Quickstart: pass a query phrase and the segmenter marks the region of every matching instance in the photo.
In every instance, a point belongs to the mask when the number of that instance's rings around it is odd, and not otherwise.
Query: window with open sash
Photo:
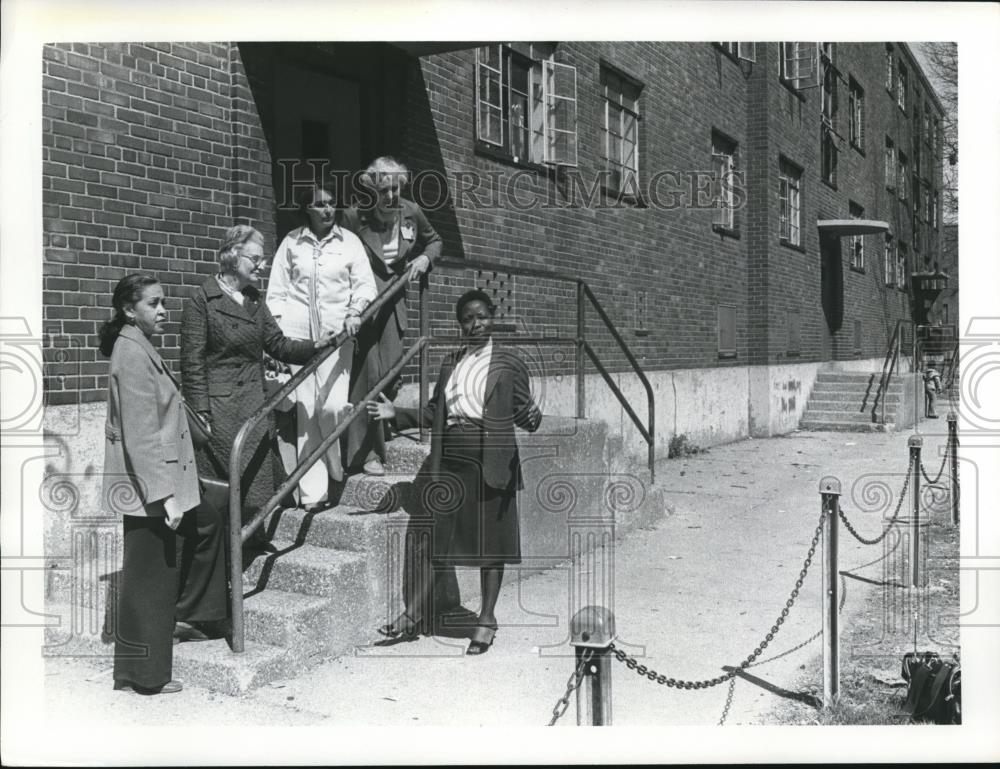
[[[756,62],[755,42],[746,43],[742,42],[718,42],[714,44],[717,45],[731,57],[741,61]]]
[[[864,272],[865,268],[864,241],[864,235],[852,235],[850,243],[850,267],[857,271]],[[849,214],[851,219],[864,219],[864,208],[852,201],[849,204]]]
[[[864,152],[865,139],[865,98],[864,89],[851,77],[849,83],[849,98],[850,120],[849,139],[852,146]]]
[[[713,132],[712,137],[712,171],[713,199],[716,209],[713,225],[723,230],[732,231],[736,230],[736,201],[735,197],[736,171],[736,156],[737,144],[723,135]]]
[[[887,44],[885,54],[885,88],[889,93],[894,95],[895,90],[895,56],[893,47]]]
[[[481,144],[518,162],[541,163],[576,166],[577,162],[577,131],[576,69],[572,66],[555,62],[552,57],[552,46],[524,43],[486,45],[476,49],[476,137]]]
[[[897,86],[897,91],[896,93],[898,106],[905,112],[907,104],[908,75],[905,67],[901,63],[898,65]]]
[[[896,181],[897,194],[900,200],[907,200],[908,196],[908,161],[907,157],[903,152],[899,152],[897,163],[897,183]]]
[[[639,115],[639,97],[641,85],[607,68],[601,67],[600,77],[604,102],[604,151],[609,189],[637,193],[639,177],[639,147],[638,143]]]
[[[820,64],[817,44],[813,42],[783,42],[778,45],[780,49],[779,66],[779,76],[782,82],[795,90],[813,87],[819,84],[819,74]]]
[[[783,158],[780,163],[778,180],[779,184],[778,194],[779,200],[779,237],[781,241],[794,246],[801,246],[801,197],[802,173],[801,169]]]
[[[885,285],[890,287],[896,285],[896,252],[894,239],[892,235],[887,233],[884,237],[884,279]]]
[[[897,288],[905,290],[907,277],[906,271],[907,269],[908,251],[905,243],[900,242],[896,251],[896,280],[895,284]]]
[[[895,147],[893,142],[888,136],[885,139],[884,161],[885,177],[885,185],[887,189],[894,190],[896,186],[896,162]]]

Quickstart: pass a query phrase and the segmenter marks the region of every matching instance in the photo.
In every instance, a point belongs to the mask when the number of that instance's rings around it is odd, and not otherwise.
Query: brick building
[[[286,202],[306,171],[353,173],[377,155],[394,154],[415,172],[412,191],[445,240],[445,256],[501,263],[507,270],[441,268],[432,277],[432,329],[450,334],[452,298],[474,281],[496,292],[503,314],[518,329],[534,335],[575,334],[575,291],[571,282],[518,276],[518,268],[543,267],[589,283],[649,375],[656,395],[658,452],[681,432],[703,445],[795,429],[818,369],[877,370],[897,321],[912,314],[911,271],[930,268],[940,255],[941,106],[906,43],[743,43],[570,42],[553,44],[341,43],[58,44],[44,47],[43,142],[45,385],[48,426],[55,431],[68,413],[80,414],[97,450],[107,367],[94,348],[96,328],[109,316],[111,287],[126,271],[152,271],[165,283],[172,322],[160,345],[167,359],[177,359],[181,302],[215,267],[215,247],[224,228],[238,221],[257,225],[272,246],[295,222]],[[545,411],[575,413],[565,348],[539,349],[534,372],[545,386]],[[643,408],[645,396],[593,312],[586,332],[625,392]],[[633,450],[642,445],[597,377],[587,383],[588,412],[617,424]]]

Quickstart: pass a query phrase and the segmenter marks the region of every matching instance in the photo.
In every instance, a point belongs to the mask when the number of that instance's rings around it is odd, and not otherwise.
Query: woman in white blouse
[[[376,295],[376,286],[364,247],[356,236],[335,223],[335,197],[329,189],[317,185],[300,198],[300,210],[308,224],[291,231],[282,241],[275,255],[267,293],[267,305],[287,336],[317,340],[330,331],[339,332],[342,328],[354,336],[360,325],[359,316]],[[327,358],[296,392],[297,448],[300,461],[337,427],[349,407],[349,384],[353,345],[345,344]],[[300,503],[309,511],[326,505],[329,480],[343,480],[343,467],[339,443],[327,450],[324,461],[315,463],[299,482]]]

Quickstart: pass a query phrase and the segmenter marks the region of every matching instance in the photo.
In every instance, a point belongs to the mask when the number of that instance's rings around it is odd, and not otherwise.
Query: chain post
[[[615,636],[615,615],[608,609],[598,606],[587,606],[578,611],[570,622],[571,644],[576,649],[576,665],[583,664],[581,685],[577,688],[577,725],[609,726],[612,722],[611,686],[612,682],[610,649]],[[584,656],[590,654],[590,659],[584,663]]]
[[[953,526],[959,524],[959,483],[957,458],[958,448],[957,413],[952,408],[947,415],[948,431],[948,445],[951,481],[950,490],[952,521]]]
[[[921,576],[919,566],[920,543],[919,538],[921,497],[920,492],[920,477],[922,438],[918,435],[914,435],[909,438],[908,443],[910,455],[910,464],[913,475],[911,479],[912,511],[910,523],[910,570],[909,587],[914,588],[919,587]]]
[[[842,492],[841,483],[836,477],[828,476],[820,480],[819,489],[821,497],[823,555],[822,559],[823,585],[823,706],[830,707],[838,701],[840,684],[839,631],[839,597],[840,585],[838,564],[839,500]]]

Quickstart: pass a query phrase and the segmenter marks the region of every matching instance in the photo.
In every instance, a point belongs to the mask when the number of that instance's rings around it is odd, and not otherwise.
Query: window
[[[895,57],[893,47],[887,44],[885,55],[885,88],[890,94],[894,94],[895,82]]]
[[[908,256],[906,243],[900,242],[896,254],[896,287],[905,290],[907,277],[906,268]]]
[[[853,341],[854,353],[858,355],[862,354],[862,342],[863,338],[862,331],[862,322],[856,318],[853,323]]]
[[[932,125],[930,115],[931,114],[929,105],[925,103],[924,105],[923,118],[923,132],[925,137],[925,141],[928,145],[932,145],[932,138],[931,133]]]
[[[850,246],[850,268],[863,273],[865,269],[864,248],[864,235],[852,235]],[[864,219],[864,208],[852,201],[849,204],[850,219]]]
[[[890,287],[896,285],[896,260],[895,245],[893,236],[887,233],[885,236],[884,247],[884,276],[885,285]]]
[[[731,57],[741,60],[751,62],[755,62],[755,43],[725,42],[718,42],[714,44],[718,46]]]
[[[638,134],[640,85],[602,66],[600,76],[604,100],[604,155],[609,178],[608,184],[611,189],[638,191]]]
[[[922,225],[919,220],[919,219],[915,214],[913,221],[913,246],[915,255],[920,253],[922,249]]]
[[[850,124],[849,139],[852,146],[863,152],[865,139],[865,104],[864,89],[851,77],[849,83],[849,96]]]
[[[938,145],[940,138],[940,127],[938,118],[933,118],[931,136],[928,141],[933,153],[937,156],[939,154]]]
[[[813,86],[817,84],[818,76],[819,62],[815,43],[805,42],[781,42],[780,47],[779,72],[780,80],[794,90]]]
[[[736,357],[736,309],[734,306],[718,305],[718,353],[719,357]]]
[[[781,159],[779,170],[779,237],[782,242],[796,246],[801,246],[801,182],[802,170],[786,160]]]
[[[936,189],[933,193],[933,198],[931,216],[931,222],[936,230],[938,227],[939,199],[939,193]]]
[[[913,214],[915,219],[919,217],[922,208],[921,191],[921,183],[915,168],[912,178],[912,192]]]
[[[884,162],[885,170],[885,185],[887,189],[894,190],[896,186],[896,163],[895,148],[892,140],[888,136],[885,139],[885,158]]]
[[[837,103],[836,80],[836,70],[832,63],[833,43],[821,43],[821,57],[824,67],[822,90],[821,141],[821,174],[824,181],[831,185],[836,185],[836,179],[838,152],[836,141]]]
[[[907,157],[903,152],[899,152],[897,164],[897,193],[900,200],[907,200],[907,188],[908,182],[907,178],[908,170],[908,164]]]
[[[897,104],[905,112],[906,108],[908,80],[906,68],[900,63],[898,67]]]
[[[482,144],[519,162],[547,163],[576,166],[576,68],[552,60],[552,46],[518,43],[509,45],[495,44],[479,47],[476,52],[476,137]]]
[[[735,169],[737,143],[728,138],[713,131],[712,141],[713,199],[718,202],[713,226],[730,232],[736,230],[735,213],[736,203],[735,199],[734,188],[736,181]]]

